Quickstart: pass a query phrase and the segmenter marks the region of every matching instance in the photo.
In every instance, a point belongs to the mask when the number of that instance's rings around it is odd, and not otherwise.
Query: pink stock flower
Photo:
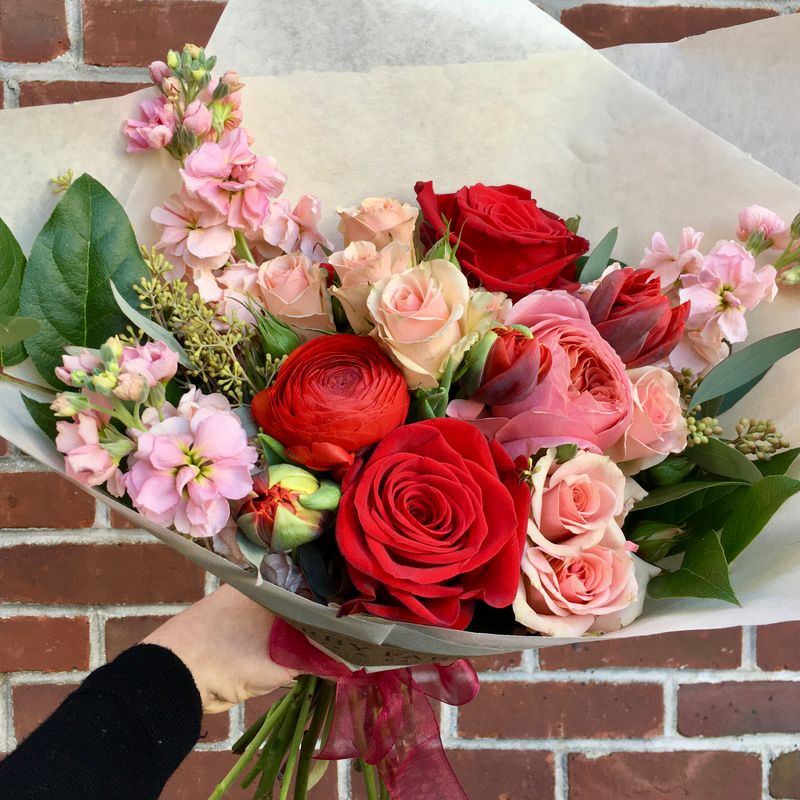
[[[287,253],[299,250],[309,258],[313,258],[318,247],[332,248],[332,244],[318,229],[321,218],[321,204],[318,198],[306,193],[298,201],[293,210],[287,201],[279,200],[271,206],[270,211],[262,226],[262,231],[265,241]]]
[[[185,167],[181,172],[186,189],[209,205],[226,218],[229,226],[244,231],[255,232],[262,224],[269,210],[269,200],[279,196],[286,182],[286,177],[277,167],[275,159],[257,157],[250,149],[247,133],[241,127],[224,134],[218,143],[207,141],[187,157]]]
[[[212,114],[208,107],[198,99],[194,99],[185,109],[183,120],[183,126],[192,133],[198,136],[203,136],[211,130],[212,124]]]
[[[58,432],[55,442],[57,449],[65,455],[65,468],[68,476],[85,485],[98,486],[110,481],[109,491],[117,496],[121,496],[122,492],[117,491],[119,487],[119,460],[100,444],[100,416],[92,412],[81,412],[75,417],[75,421],[60,421],[55,424]]]
[[[730,348],[725,341],[718,326],[711,325],[698,330],[686,330],[682,339],[676,346],[669,356],[669,364],[671,369],[677,372],[688,368],[695,375],[703,375],[727,357],[730,352]]]
[[[751,205],[742,210],[738,217],[737,238],[742,242],[747,242],[751,235],[759,233],[772,242],[772,246],[778,249],[784,249],[790,243],[791,237],[789,226],[777,213],[759,205]]]
[[[650,247],[645,249],[645,253],[639,267],[653,270],[654,276],[660,278],[662,288],[666,294],[682,275],[696,273],[701,268],[703,257],[698,248],[703,237],[703,233],[687,227],[682,232],[677,255],[673,255],[662,233],[658,232],[653,235]]]
[[[747,325],[745,319],[745,312],[754,308],[765,298],[771,303],[777,293],[776,270],[770,265],[757,270],[753,255],[738,243],[730,241],[719,241],[704,259],[699,273],[683,276],[680,297],[681,302],[690,301],[691,308],[686,326],[688,330],[702,330],[708,340],[723,338],[730,342],[741,342],[747,338]]]
[[[132,346],[124,347],[120,361],[120,381],[124,375],[139,375],[145,380],[147,387],[152,388],[159,382],[167,383],[176,374],[178,363],[178,355],[162,341],[158,341]]]
[[[173,278],[182,277],[187,266],[197,273],[195,283],[203,287],[202,277],[214,279],[209,273],[224,266],[229,259],[235,243],[234,231],[226,224],[226,217],[194,197],[183,192],[179,195],[174,195],[161,206],[155,208],[151,213],[151,219],[162,227],[161,237],[156,247],[163,252],[175,267],[169,275]],[[207,296],[201,291],[204,300],[209,301],[217,298]],[[210,294],[219,294],[212,290]]]
[[[140,152],[152,149],[160,149],[165,147],[171,142],[177,126],[177,120],[173,106],[163,96],[153,99],[141,101],[140,108],[141,119],[128,119],[123,132],[129,139],[127,147],[127,152]]]
[[[230,321],[236,319],[253,324],[256,320],[248,308],[248,297],[258,294],[257,282],[259,270],[257,266],[248,261],[240,260],[229,266],[219,275],[218,282],[222,287],[222,296],[216,306],[217,312]]]
[[[150,63],[148,67],[149,74],[151,79],[155,85],[160,87],[165,79],[172,75],[172,71],[167,64],[162,61],[157,60]]]
[[[608,455],[617,463],[626,475],[631,475],[662,462],[670,453],[681,453],[687,446],[688,427],[680,404],[680,389],[674,377],[664,369],[652,365],[628,371],[633,388],[634,409],[632,422],[619,441],[608,451]]]
[[[55,375],[61,382],[69,386],[80,385],[73,382],[73,373],[91,375],[93,370],[102,366],[102,362],[98,351],[85,348],[70,347],[62,358],[62,366],[55,368]]]
[[[550,350],[552,362],[549,372],[524,400],[506,405],[495,405],[485,409],[483,405],[470,400],[452,400],[448,407],[448,416],[471,420],[488,436],[500,442],[513,458],[534,453],[539,449],[570,442],[593,452],[604,452],[618,440],[630,423],[633,411],[632,387],[620,358],[591,324],[584,303],[563,291],[539,290],[516,302],[506,317],[506,325],[519,324],[527,326],[540,343]]]
[[[240,90],[244,87],[237,73],[230,71],[224,74],[221,79],[213,79],[210,83],[198,96],[201,101],[207,105],[212,115],[212,129],[209,133],[209,137],[213,142],[218,140],[217,130],[224,132],[234,130],[241,125],[243,118],[241,107],[242,94]],[[229,87],[229,94],[218,100],[213,100],[213,94],[220,81]]]
[[[135,508],[147,518],[161,525],[173,525],[181,532],[197,537],[213,536],[224,528],[231,516],[229,500],[242,500],[251,492],[253,484],[251,473],[257,459],[256,450],[248,445],[247,436],[240,422],[227,403],[211,405],[196,390],[190,398],[184,396],[175,416],[166,418],[139,435],[136,450],[131,459],[132,465],[126,476],[126,487]]]

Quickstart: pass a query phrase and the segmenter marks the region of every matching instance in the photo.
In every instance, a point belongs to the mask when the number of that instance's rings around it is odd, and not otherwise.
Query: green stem
[[[311,725],[304,735],[302,740],[295,784],[294,800],[306,800],[311,769],[311,762],[322,730],[328,720],[330,707],[334,697],[336,688],[335,683],[324,681],[317,692],[317,699]]]
[[[286,766],[281,782],[281,788],[278,800],[288,800],[289,792],[292,778],[299,754],[301,743],[305,730],[311,705],[315,697],[318,680],[317,676],[309,676],[295,728],[289,747],[289,751]]]
[[[42,386],[11,375],[0,368],[0,379],[9,383],[33,390],[39,391],[51,395],[57,394],[57,391],[51,387]]]
[[[378,800],[377,773],[374,766],[366,763],[363,759],[359,759],[359,763],[363,774],[366,792],[367,794],[367,800]]]
[[[390,800],[388,790],[385,785],[383,781],[379,775],[380,785],[380,800]]]
[[[251,252],[244,236],[243,232],[239,230],[235,230],[235,252],[238,257],[251,263],[256,264],[255,260]]]

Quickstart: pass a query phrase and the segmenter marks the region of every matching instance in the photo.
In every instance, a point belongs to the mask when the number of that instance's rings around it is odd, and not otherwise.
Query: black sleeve
[[[12,753],[0,762],[0,800],[156,800],[170,776],[189,752],[199,737],[202,711],[200,696],[189,670],[171,650],[154,645],[138,645],[126,651],[112,662],[92,672],[78,689]]]

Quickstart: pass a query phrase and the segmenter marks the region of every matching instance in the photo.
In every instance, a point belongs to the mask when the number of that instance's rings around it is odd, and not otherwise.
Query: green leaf
[[[591,253],[582,269],[580,270],[579,279],[581,283],[588,283],[599,278],[608,265],[612,252],[617,240],[618,234],[618,228],[616,227],[610,230],[598,244]]]
[[[676,571],[653,578],[648,587],[648,593],[651,597],[659,599],[671,597],[691,597],[720,599],[733,604],[740,605],[731,585],[729,569],[717,530],[710,530],[701,535],[692,537],[685,553],[681,567]]]
[[[30,416],[37,425],[51,440],[55,440],[57,434],[56,423],[57,421],[48,403],[36,401],[22,393],[21,397],[26,408]]]
[[[695,394],[692,401],[693,407],[705,401],[733,391],[751,382],[766,371],[777,361],[800,347],[800,328],[769,336],[747,347],[732,354],[716,366],[706,375]]]
[[[769,371],[769,367],[754,378],[738,387],[738,388],[728,392],[719,398],[720,402],[716,412],[712,414],[704,411],[704,415],[713,416],[715,417],[727,411],[742,399],[764,378]]]
[[[800,481],[781,475],[771,475],[763,478],[746,489],[738,498],[721,531],[721,540],[728,562],[732,562],[757,536],[785,501],[800,490]]]
[[[760,473],[765,476],[774,475],[785,475],[788,471],[800,453],[800,447],[783,451],[775,455],[768,461],[756,461],[755,464]]]
[[[17,241],[5,223],[0,218],[0,316],[11,318],[16,317],[19,310],[20,293],[25,267],[25,257]],[[7,344],[0,342],[0,364],[7,367],[17,364],[25,360],[27,354],[20,339]]]
[[[64,348],[70,345],[97,348],[108,338],[123,331],[128,321],[114,298],[110,283],[112,279],[129,305],[139,302],[131,286],[147,276],[147,269],[140,254],[132,228],[123,208],[101,184],[85,173],[66,191],[34,243],[23,279],[20,300],[20,312],[41,321],[41,330],[25,341],[27,351],[44,380],[54,382],[54,368],[59,365]]]
[[[683,481],[692,471],[696,469],[696,465],[685,456],[686,455],[670,455],[665,460],[654,466],[646,470],[648,485],[663,486],[669,486]]]
[[[741,481],[690,481],[683,483],[661,487],[653,490],[643,499],[634,505],[633,510],[635,512],[672,502],[699,491],[721,486],[741,486],[746,484]]]
[[[155,341],[162,341],[174,352],[179,356],[179,363],[186,368],[195,369],[184,349],[173,334],[132,306],[122,295],[112,279],[109,283],[112,294],[119,308],[126,318],[144,333]]]
[[[761,474],[753,462],[737,450],[715,437],[711,437],[707,444],[698,445],[687,449],[684,454],[703,470],[722,477],[753,483],[761,479]]]
[[[3,348],[4,352],[9,352],[9,348],[19,344],[25,339],[33,335],[39,330],[40,326],[38,320],[28,317],[10,317],[0,316],[0,348]],[[5,361],[0,360],[0,363],[7,365]]]

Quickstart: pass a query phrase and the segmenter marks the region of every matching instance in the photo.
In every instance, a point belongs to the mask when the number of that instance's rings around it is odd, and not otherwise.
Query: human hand
[[[201,696],[204,711],[208,713],[222,712],[249,698],[265,694],[289,683],[299,674],[276,664],[269,657],[268,640],[275,616],[227,584],[223,586],[166,622],[146,638],[143,643],[160,645],[171,650],[184,662],[191,672]]]

